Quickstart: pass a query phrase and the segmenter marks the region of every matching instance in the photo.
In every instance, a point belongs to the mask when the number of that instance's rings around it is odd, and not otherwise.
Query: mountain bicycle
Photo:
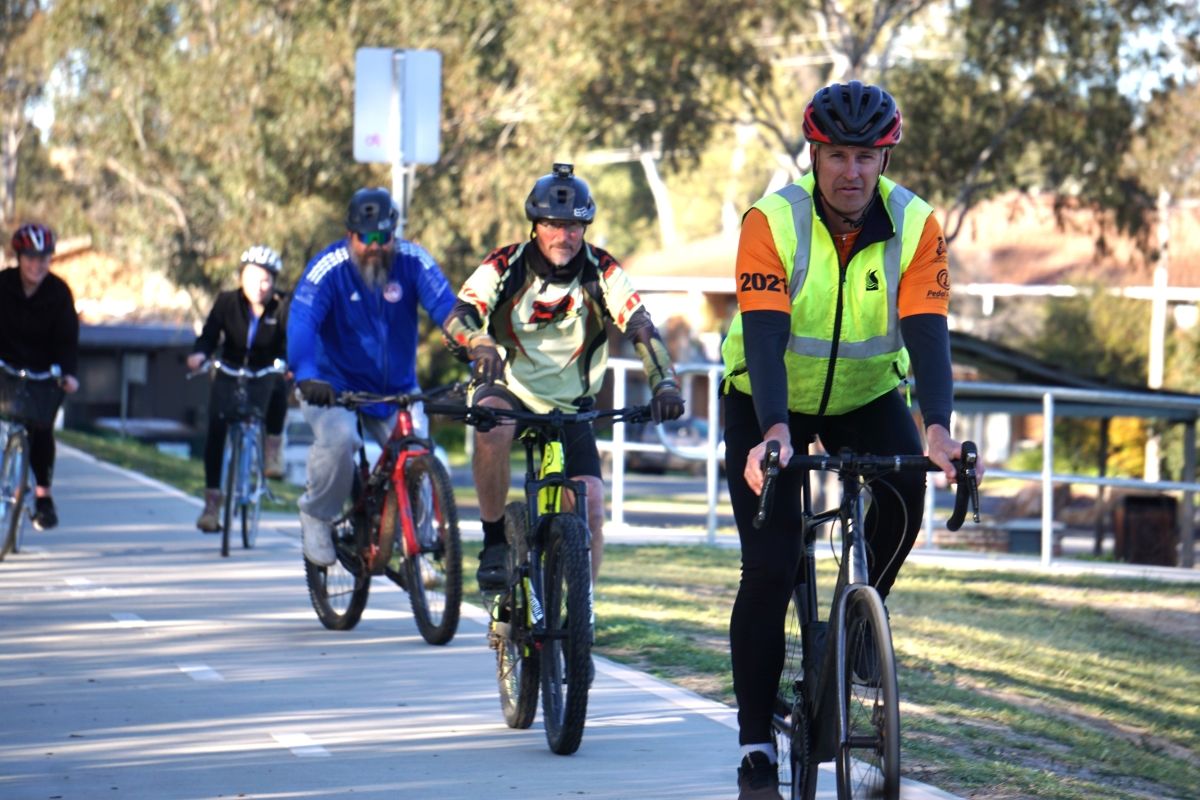
[[[507,588],[484,598],[491,618],[487,641],[497,654],[496,671],[502,713],[509,728],[529,728],[536,713],[540,683],[546,737],[552,751],[563,756],[576,752],[582,741],[592,672],[591,647],[595,630],[591,575],[591,534],[587,526],[586,490],[582,482],[568,479],[565,473],[564,426],[607,418],[615,422],[636,422],[650,420],[649,406],[571,413],[555,410],[544,413],[472,405],[456,417],[484,431],[504,422],[517,423],[525,454],[524,501],[507,504],[503,521],[507,545]],[[563,492],[571,492],[575,501],[573,512],[563,512]]]
[[[10,552],[19,553],[23,538],[27,497],[30,489],[29,472],[29,443],[27,426],[45,427],[52,424],[64,396],[61,367],[54,365],[49,371],[39,372],[15,368],[0,359],[0,440],[5,444],[0,464],[0,535],[4,536],[0,549],[0,561]]]
[[[256,542],[263,498],[275,501],[265,476],[264,459],[264,414],[276,376],[286,373],[286,363],[276,358],[272,365],[256,370],[240,367],[233,367],[218,359],[210,359],[187,377],[210,373],[219,381],[218,375],[224,375],[235,381],[228,391],[214,392],[214,402],[218,404],[218,415],[228,423],[223,460],[223,522],[221,532],[221,555],[228,558],[234,521],[238,521],[244,550],[253,548]]]
[[[336,562],[322,567],[305,560],[306,578],[314,611],[326,629],[351,630],[358,623],[367,603],[372,576],[385,575],[407,592],[418,629],[428,644],[447,644],[457,632],[462,598],[462,549],[457,512],[449,473],[435,455],[432,442],[414,430],[413,405],[462,389],[459,383],[422,393],[386,395],[360,392],[344,392],[337,401],[341,406],[355,410],[374,404],[391,404],[397,411],[393,428],[373,469],[367,462],[365,447],[360,447],[350,496],[345,512],[333,522]]]
[[[803,470],[801,512],[804,551],[787,613],[785,664],[773,712],[781,784],[790,786],[792,800],[814,800],[819,762],[835,760],[838,799],[900,797],[900,729],[896,665],[888,618],[880,596],[868,580],[868,551],[863,523],[872,498],[872,480],[899,470],[942,471],[926,456],[870,456],[844,450],[835,455],[794,455],[786,468]],[[828,620],[819,618],[815,568],[816,528],[829,522],[831,547],[835,528],[840,532],[841,548],[839,572]],[[954,508],[946,524],[951,531],[962,526],[970,502],[975,523],[980,520],[976,478],[977,448],[972,442],[963,442],[961,460],[954,462],[958,476]],[[815,510],[808,473],[823,470],[837,473],[841,494],[838,506],[822,511]],[[778,442],[770,442],[764,464],[764,482],[754,526],[760,527],[770,513],[775,483],[780,470]]]

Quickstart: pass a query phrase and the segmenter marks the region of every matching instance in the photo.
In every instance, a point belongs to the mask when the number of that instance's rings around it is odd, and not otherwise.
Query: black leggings
[[[27,428],[30,464],[37,486],[47,488],[51,487],[56,453],[56,443],[52,428]]]
[[[225,439],[228,427],[226,420],[210,412],[208,419],[204,453],[205,485],[207,489],[220,489],[220,483]],[[284,427],[288,405],[286,381],[279,379],[271,392],[264,417],[264,425],[267,435],[280,435]],[[210,396],[210,411],[216,406]]]
[[[741,545],[742,560],[741,579],[730,622],[731,659],[741,745],[772,742],[770,723],[772,707],[785,657],[784,619],[802,554],[800,532],[800,472],[784,470],[778,480],[773,513],[762,529],[755,529],[751,523],[759,502],[742,477],[748,451],[763,440],[750,396],[734,391],[725,398],[725,433],[727,480]],[[789,413],[793,449],[802,454],[812,437],[817,435],[826,451],[835,453],[842,448],[879,455],[918,454],[923,451],[918,431],[900,394],[893,391],[854,411],[838,416],[819,417]],[[924,507],[925,477],[923,473],[901,472],[875,481],[874,501],[865,521],[871,582],[885,598],[920,529]]]

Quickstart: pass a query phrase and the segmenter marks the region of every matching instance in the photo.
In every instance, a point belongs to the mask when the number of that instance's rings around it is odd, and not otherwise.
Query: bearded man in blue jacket
[[[349,202],[346,237],[329,245],[310,261],[293,295],[288,326],[288,358],[301,398],[301,410],[315,434],[307,462],[307,487],[299,501],[304,557],[317,566],[329,566],[336,560],[331,523],[340,513],[352,487],[355,453],[360,445],[355,412],[334,404],[339,392],[407,393],[418,390],[415,365],[419,336],[418,306],[424,309],[434,324],[440,326],[455,302],[455,296],[434,258],[418,244],[395,237],[399,214],[389,192],[382,188],[363,188],[355,193]],[[382,444],[390,433],[394,409],[383,405],[364,408],[364,429]],[[415,410],[414,423],[423,423],[423,415]]]

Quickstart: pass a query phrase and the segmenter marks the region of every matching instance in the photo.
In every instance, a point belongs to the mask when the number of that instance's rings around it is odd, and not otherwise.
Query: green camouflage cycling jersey
[[[609,253],[585,243],[581,251],[582,267],[569,282],[556,282],[539,277],[528,263],[532,242],[523,242],[494,250],[464,283],[457,302],[442,327],[448,345],[461,360],[468,360],[470,346],[490,337],[505,353],[505,385],[533,411],[544,412],[555,408],[570,412],[589,402],[600,391],[607,363],[608,351],[605,321],[610,319],[633,345],[643,363],[651,389],[676,377],[665,346],[626,273]]]

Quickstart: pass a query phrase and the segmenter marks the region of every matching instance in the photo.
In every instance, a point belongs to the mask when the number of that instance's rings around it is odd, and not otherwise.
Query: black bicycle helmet
[[[277,277],[281,271],[283,266],[280,255],[271,247],[262,244],[252,246],[242,253],[240,261],[241,265],[252,264],[261,267]]]
[[[373,188],[362,188],[355,192],[349,203],[346,225],[347,229],[361,235],[377,231],[394,231],[399,219],[399,214],[388,191],[380,186]]]
[[[845,84],[832,84],[821,89],[816,93],[806,108],[803,121],[803,132],[809,142],[851,146],[878,148],[895,146],[901,140],[902,128],[901,114],[893,97],[878,86],[852,81]]]
[[[574,176],[572,163],[554,163],[551,173],[538,179],[525,202],[525,214],[532,223],[541,220],[563,220],[590,224],[594,219],[596,207],[586,182]]]
[[[37,223],[28,223],[19,227],[13,235],[11,243],[13,251],[19,255],[50,255],[55,252],[56,244],[56,237],[53,231],[47,226]]]

